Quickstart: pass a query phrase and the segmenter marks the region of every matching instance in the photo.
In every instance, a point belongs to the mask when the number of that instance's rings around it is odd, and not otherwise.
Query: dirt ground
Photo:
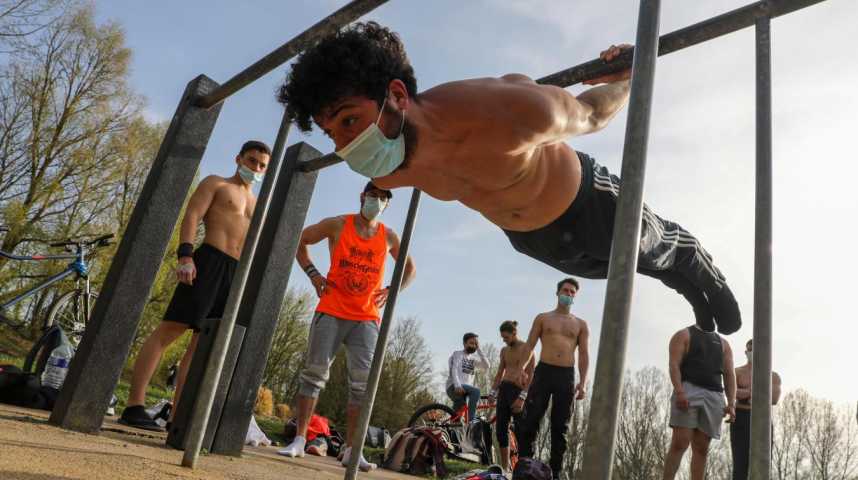
[[[276,454],[277,447],[246,447],[241,458],[212,455],[201,456],[196,470],[181,467],[183,453],[164,445],[165,434],[145,432],[120,425],[107,417],[101,435],[88,435],[61,429],[47,423],[48,413],[0,404],[0,480],[101,480],[170,479],[325,480],[338,480],[344,477],[345,469],[339,466],[333,458],[308,456],[302,459],[287,459]],[[406,480],[416,478],[382,470],[359,475],[359,478],[370,480]]]

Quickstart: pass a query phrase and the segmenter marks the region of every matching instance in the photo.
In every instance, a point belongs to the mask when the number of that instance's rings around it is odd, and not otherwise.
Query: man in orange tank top
[[[329,377],[329,369],[340,346],[346,346],[350,385],[347,421],[346,447],[342,458],[343,466],[348,463],[353,433],[363,399],[378,334],[380,321],[379,310],[386,304],[389,288],[382,287],[386,253],[396,259],[399,253],[400,242],[397,234],[376,219],[392,199],[392,193],[369,182],[360,196],[361,206],[360,213],[327,218],[303,231],[296,258],[299,264],[309,277],[320,299],[311,325],[305,366],[300,375],[300,386],[297,403],[297,434],[294,441],[278,453],[289,457],[303,456],[306,445],[306,431],[318,397]],[[311,262],[308,246],[327,240],[331,257],[330,268],[327,276],[323,276]],[[402,288],[406,288],[415,277],[414,261],[409,257],[405,265]],[[376,467],[361,456],[359,466],[364,472]]]

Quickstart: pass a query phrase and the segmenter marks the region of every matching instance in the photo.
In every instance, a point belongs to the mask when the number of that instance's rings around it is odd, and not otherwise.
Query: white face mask
[[[262,181],[264,177],[264,173],[255,172],[244,165],[239,165],[238,173],[244,182],[249,185],[252,185]]]
[[[386,103],[386,97],[376,122],[368,127],[345,147],[335,153],[345,161],[352,170],[368,178],[376,178],[385,176],[390,174],[404,162],[405,154],[405,146],[403,132],[406,111],[402,110],[402,120],[399,135],[393,139],[387,138],[380,129],[378,125]]]
[[[745,352],[746,358],[748,363],[752,363],[753,357],[753,352],[751,351],[747,351]]]
[[[364,218],[370,221],[374,220],[381,214],[384,209],[386,202],[380,198],[371,196],[364,196],[364,202],[361,209],[361,213]]]

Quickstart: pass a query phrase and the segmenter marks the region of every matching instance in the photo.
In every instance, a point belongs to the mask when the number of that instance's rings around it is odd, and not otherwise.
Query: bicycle
[[[457,410],[445,404],[439,403],[433,403],[421,407],[416,410],[409,420],[407,427],[424,426],[444,429],[449,433],[468,424],[470,422],[467,403]],[[496,424],[496,416],[492,411],[496,405],[494,397],[482,394],[476,408],[479,418],[487,419],[488,423],[492,425]],[[517,441],[514,431],[514,420],[510,418],[509,437],[510,461],[509,469],[514,469],[518,459],[518,448]],[[481,411],[485,415],[479,415]],[[452,433],[449,437],[454,438]]]
[[[71,276],[76,276],[77,287],[60,295],[52,302],[42,327],[48,328],[55,324],[60,326],[75,347],[79,343],[98,294],[91,286],[88,263],[97,249],[112,245],[113,234],[106,234],[91,240],[68,240],[49,243],[50,247],[64,247],[69,254],[51,255],[16,255],[0,250],[0,256],[15,261],[31,261],[74,260],[61,272],[50,276],[44,281],[38,284],[0,305],[0,318],[12,327],[19,328],[23,325],[15,325],[4,313],[7,309]],[[8,229],[0,227],[0,231],[7,231]]]

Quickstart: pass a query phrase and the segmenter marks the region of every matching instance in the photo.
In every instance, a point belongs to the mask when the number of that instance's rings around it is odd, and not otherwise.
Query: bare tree
[[[263,384],[271,389],[277,402],[282,403],[291,400],[297,392],[299,374],[302,367],[307,345],[310,318],[315,299],[309,292],[297,292],[289,289],[283,300],[283,305],[273,337],[271,348],[263,377]]]
[[[0,44],[31,35],[45,28],[53,22],[64,13],[70,2],[66,0],[0,0]]]
[[[665,373],[651,366],[633,374],[628,373],[624,383],[618,427],[614,469],[618,478],[633,480],[644,480],[657,477],[663,469],[665,446],[670,441],[670,436],[665,426],[665,414],[669,411],[670,385]]]
[[[116,24],[95,25],[91,8],[84,8],[56,21],[34,36],[34,40],[12,53],[12,60],[0,80],[0,99],[6,103],[0,110],[0,151],[8,153],[0,180],[0,205],[4,221],[10,229],[3,239],[2,248],[10,252],[31,236],[40,236],[46,232],[62,235],[78,235],[102,224],[113,206],[116,167],[124,161],[119,148],[123,144],[120,140],[138,115],[142,101],[128,91],[127,80],[130,52],[124,45],[124,35]]]

